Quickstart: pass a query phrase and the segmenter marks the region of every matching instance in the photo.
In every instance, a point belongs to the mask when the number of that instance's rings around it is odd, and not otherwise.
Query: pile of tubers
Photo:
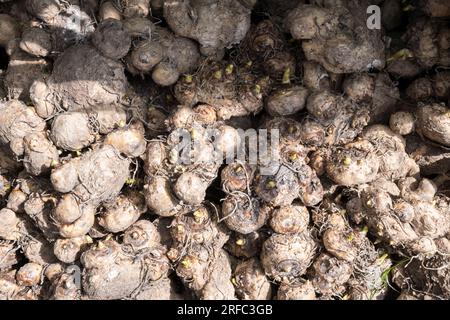
[[[450,3],[446,0],[338,0],[0,0],[0,300],[104,300],[116,299],[292,300],[450,299]],[[378,7],[381,14],[367,12],[370,5]]]

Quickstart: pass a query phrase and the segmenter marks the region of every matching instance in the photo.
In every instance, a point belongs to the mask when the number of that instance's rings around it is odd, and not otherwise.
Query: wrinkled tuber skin
[[[111,240],[95,246],[82,254],[81,261],[84,267],[82,280],[84,293],[91,299],[120,299],[131,295],[139,286],[141,282],[140,276],[143,267],[140,261],[133,261],[132,257],[127,256],[122,250],[121,245]]]
[[[202,55],[219,55],[222,50],[240,42],[245,36],[250,27],[250,21],[251,7],[248,8],[239,1],[227,0],[215,0],[211,1],[193,0],[186,1],[174,0],[164,0],[164,17],[171,29],[178,35],[196,40],[200,43]]]
[[[7,51],[10,59],[4,81],[4,85],[7,90],[9,96],[22,100],[28,103],[31,99],[31,88],[35,80],[48,76],[50,66],[49,62],[42,58],[30,55],[20,49],[20,39],[15,39],[9,43]]]
[[[392,114],[391,114],[389,122],[389,126],[392,131],[403,136],[408,135],[414,132],[415,126],[415,119],[412,113],[404,111],[399,111]]]
[[[271,211],[270,207],[261,203],[256,199],[251,199],[247,196],[230,194],[222,204],[222,211],[223,219],[227,227],[231,230],[243,234],[248,234],[258,230],[265,224]]]
[[[159,231],[152,222],[145,220],[139,220],[129,228],[125,232],[123,236],[123,244],[122,244],[124,251],[127,255],[131,255],[144,260],[146,276],[147,281],[156,281],[167,276],[170,268],[170,264],[167,255],[167,247],[162,244],[162,237]]]
[[[450,64],[450,55],[449,51],[450,47],[450,28],[446,27],[442,27],[439,34],[438,33],[438,38],[440,49],[440,59],[439,64],[445,66],[449,66]],[[439,95],[439,92],[436,93]]]
[[[269,119],[263,127],[270,131],[273,130],[279,130],[280,138],[279,153],[281,153],[280,157],[284,160],[288,160],[294,163],[289,165],[295,167],[295,161],[300,161],[299,165],[304,164],[299,160],[304,160],[308,152],[321,145],[323,140],[323,134],[320,129],[309,126],[310,122],[301,123],[292,119],[280,117],[277,118]]]
[[[164,262],[163,253],[147,248],[150,252],[143,251],[136,257],[124,246],[112,240],[99,243],[82,254],[81,261],[84,267],[82,279],[83,289],[84,293],[91,299],[118,299],[130,297],[134,294],[138,293],[141,286],[149,281],[155,281],[162,277],[168,271],[168,263]],[[147,274],[143,278],[143,272]]]
[[[63,195],[57,202],[56,207],[52,215],[61,237],[68,238],[76,238],[87,234],[95,224],[95,207],[105,201],[112,199],[117,196],[128,177],[129,160],[121,157],[116,149],[108,145],[98,146],[93,150],[85,154],[81,157],[70,160],[52,171],[51,180],[54,187],[57,191],[68,194]]]
[[[51,31],[52,43],[53,49],[57,52],[61,52],[70,46],[84,41],[91,35],[95,28],[92,20],[86,12],[85,12],[77,5],[64,4],[63,1],[57,0],[48,0],[44,1],[36,0],[27,0],[27,7],[28,11],[46,24]]]
[[[314,262],[312,267],[314,275],[312,279],[312,283],[317,292],[325,295],[330,294],[335,294],[337,295],[341,293],[345,290],[344,284],[349,280],[352,274],[352,269],[351,264],[344,260],[339,259],[323,252]]]
[[[169,86],[174,84],[182,74],[193,72],[198,65],[200,57],[197,46],[192,40],[174,35],[167,29],[157,26],[150,26],[151,34],[148,39],[143,40],[137,44],[128,57],[132,67],[132,73],[138,73],[143,74],[151,72],[153,81],[161,86]]]
[[[7,270],[9,271],[0,272],[0,300],[6,300],[17,299],[18,297],[19,291],[24,288],[21,288],[21,287],[17,285],[15,277],[16,270]]]
[[[156,213],[163,216],[169,214],[179,205],[180,209],[184,206],[190,207],[200,205],[205,198],[206,194],[206,190],[209,185],[210,181],[206,180],[194,172],[187,172],[180,175],[175,182],[173,193],[164,185],[159,185],[157,179],[155,185],[151,179],[147,189],[147,203],[150,208],[154,209]],[[169,203],[170,207],[165,207],[164,199],[155,199],[160,192],[163,197],[168,197],[167,201],[173,201]]]
[[[141,156],[145,153],[146,149],[145,130],[143,124],[140,122],[136,122],[129,125],[127,125],[112,132],[104,139],[104,144],[112,145],[116,149],[122,154],[128,157],[136,158]]]
[[[406,42],[407,48],[411,50],[416,60],[423,69],[428,69],[437,64],[448,66],[450,61],[448,59],[448,41],[445,45],[445,35],[443,41],[440,41],[440,33],[444,32],[448,29],[445,25],[441,25],[438,21],[424,17],[414,20],[408,27],[406,32],[401,39]]]
[[[92,239],[88,236],[80,236],[82,237],[67,239],[59,239],[55,241],[54,246],[54,253],[58,260],[64,263],[68,264],[73,263],[79,259],[83,250],[90,244],[92,243]]]
[[[157,176],[148,178],[145,188],[145,196],[148,208],[157,215],[165,217],[172,216],[176,214],[181,208],[178,201],[175,197],[170,189],[170,184],[168,179],[164,177],[160,176]]]
[[[221,287],[223,284],[225,290],[222,295],[221,299],[226,298],[230,299],[230,293],[232,292],[231,296],[234,296],[234,288],[231,282],[231,266],[229,264],[227,253],[221,249],[220,244],[224,239],[220,240],[211,245],[192,244],[188,251],[182,256],[178,265],[176,268],[176,272],[185,285],[187,287],[191,289],[200,297],[210,297],[210,287],[216,285],[217,278],[220,274],[216,275],[216,273],[228,273],[227,281],[222,280]],[[221,271],[215,272],[215,268],[222,269]],[[216,292],[216,294],[220,294],[220,292]]]
[[[342,149],[338,148],[331,154],[329,159],[327,160],[326,169],[328,176],[336,183],[340,185],[349,186],[371,182],[377,178],[380,165],[380,161],[372,144],[366,140],[358,141],[346,144]]]
[[[60,271],[55,273],[53,277],[49,279],[51,283],[49,290],[49,295],[48,299],[53,300],[81,300],[81,291],[78,284],[76,281],[78,280],[76,275],[65,271],[62,268]]]
[[[333,145],[340,144],[344,144],[353,141],[369,122],[371,117],[371,111],[369,106],[359,105],[348,99],[339,96],[328,91],[317,91],[310,94],[307,101],[306,108],[314,121],[308,123],[313,123],[316,128],[317,134],[323,135],[321,144]],[[312,131],[311,136],[314,132],[313,128]]]
[[[104,210],[101,214],[98,221],[103,228],[109,232],[117,233],[125,230],[137,221],[141,215],[146,211],[146,206],[144,197],[139,192],[131,192],[128,194],[122,194],[112,202],[104,204]]]
[[[282,283],[279,288],[277,294],[277,300],[316,300],[316,295],[314,287],[310,281],[306,281],[304,282],[289,284]]]
[[[89,45],[75,45],[66,50],[56,59],[52,73],[48,79],[35,81],[30,91],[30,95],[38,114],[44,118],[48,118],[63,110],[71,110],[89,106],[93,107],[101,105],[113,105],[119,103],[125,94],[128,84],[125,75],[123,65],[117,61],[104,57],[93,47]]]
[[[406,293],[407,293],[418,299],[449,300],[449,274],[448,276],[449,270],[448,266],[449,260],[447,256],[437,255],[428,259],[414,258],[406,263],[402,264],[393,271],[393,282]]]
[[[342,214],[342,208],[339,208],[336,204],[330,203],[328,200],[322,203],[321,209],[315,211],[313,217],[314,222],[320,233],[321,233],[323,245],[327,252],[339,259],[351,263],[357,263],[360,254],[364,254],[363,252],[367,243],[364,232],[359,232],[352,229],[347,221]]]
[[[321,200],[323,196],[323,189],[320,181],[315,172],[306,162],[306,156],[309,151],[314,150],[316,145],[320,145],[323,137],[321,128],[306,125],[308,122],[302,124],[294,120],[283,118],[276,118],[269,121],[264,125],[270,133],[274,129],[279,131],[280,144],[271,145],[272,151],[264,161],[268,162],[264,171],[260,168],[256,175],[253,183],[256,195],[266,202],[274,206],[285,206],[291,204],[294,200],[298,198],[307,206],[312,206],[318,204]]]
[[[384,180],[377,180],[363,190],[362,197],[363,209],[365,213],[365,219],[373,234],[390,245],[407,254],[417,254],[430,255],[437,251],[436,239],[443,237],[446,233],[450,222],[448,217],[449,203],[445,197],[436,195],[437,188],[432,181],[425,179],[419,181],[411,177],[399,180],[397,184]]]
[[[410,99],[414,101],[425,101],[430,100],[431,97],[435,95],[432,81],[428,78],[417,78],[409,85],[405,92],[406,96]]]
[[[418,76],[423,70],[422,66],[420,66],[418,62],[412,56],[401,58],[396,58],[394,54],[390,59],[387,66],[386,71],[395,78],[397,79],[401,78],[410,79]],[[399,51],[402,52],[406,52],[410,53],[410,51]]]
[[[146,155],[146,165],[147,183],[144,191],[149,209],[161,216],[172,216],[179,213],[188,211],[202,203],[206,194],[206,190],[217,176],[220,167],[225,156],[229,155],[231,151],[237,150],[240,143],[240,136],[237,130],[220,122],[209,125],[203,116],[211,115],[211,107],[207,106],[204,110],[199,107],[195,110],[185,107],[178,108],[168,121],[168,125],[175,127],[171,134],[163,141],[154,139],[148,143]],[[181,145],[189,138],[193,142],[186,146]]]
[[[354,276],[349,280],[348,285],[349,287],[347,291],[350,299],[353,300],[381,300],[386,296],[387,290],[387,284],[384,283],[383,274],[392,266],[392,261],[385,255],[377,256],[375,249],[371,249],[365,258],[359,261],[365,264],[359,263],[355,269]]]
[[[343,90],[351,100],[368,108],[370,113],[370,124],[384,122],[387,120],[387,115],[394,111],[398,101],[400,98],[399,89],[394,84],[388,75],[382,73],[375,75],[364,73],[359,74],[355,73],[345,78],[343,85]]]
[[[361,140],[344,145],[343,148],[337,148],[330,156],[327,162],[326,169],[330,178],[336,183],[347,186],[356,185],[370,182],[379,177],[385,177],[391,179],[397,179],[416,174],[420,171],[415,161],[406,153],[406,145],[405,141],[400,135],[393,132],[387,127],[382,125],[374,125],[366,128],[360,136]]]
[[[295,39],[303,40],[302,45],[307,60],[317,61],[329,71],[335,73],[350,73],[364,71],[374,68],[383,68],[385,63],[384,54],[384,46],[380,30],[371,30],[367,28],[366,11],[369,5],[367,1],[349,1],[347,7],[340,6],[327,8],[311,5],[301,4],[289,13],[285,21],[286,28]]]
[[[37,233],[31,235],[31,237],[27,237],[22,245],[23,252],[25,256],[30,262],[34,262],[42,265],[46,265],[54,263],[58,261],[53,252],[52,248],[51,243],[47,241],[44,237]]]
[[[59,163],[59,154],[57,148],[53,144],[48,138],[46,132],[41,132],[37,133],[34,133],[24,137],[23,141],[24,145],[24,166],[27,172],[33,175],[38,175],[50,172],[50,169],[55,166]]]
[[[193,290],[199,298],[206,299],[230,299],[234,297],[234,289],[231,283],[231,268],[228,255],[222,248],[229,238],[228,233],[222,225],[218,224],[215,209],[203,206],[186,215],[178,216],[174,219],[171,225],[170,232],[172,236],[173,242],[172,246],[167,255],[171,260],[177,264],[176,269],[177,274],[187,287]],[[214,286],[223,286],[223,293],[213,291]],[[225,274],[227,279],[223,279],[221,274]]]
[[[270,225],[273,230],[277,233],[284,234],[290,234],[301,233],[307,229],[309,222],[310,218],[308,210],[303,206],[296,204],[286,206],[275,209],[272,213],[270,221]]]
[[[269,79],[262,77],[258,77],[244,70],[240,70],[231,63],[227,64],[223,62],[206,62],[206,65],[193,75],[188,75],[179,80],[175,86],[174,91],[175,96],[179,102],[185,105],[192,106],[200,104],[207,104],[212,106],[215,110],[217,119],[222,120],[226,120],[233,117],[246,116],[258,113],[263,109],[263,99],[267,92]]]
[[[373,94],[375,88],[375,79],[370,74],[364,73],[355,73],[345,78],[343,85],[343,89],[346,94],[353,100],[359,103],[372,100]]]
[[[42,1],[36,0],[27,0],[27,10],[32,14],[43,21],[49,23],[59,14],[61,7],[60,0],[46,0]]]
[[[103,20],[111,19],[122,20],[122,16],[121,12],[117,7],[112,1],[103,1],[100,6],[99,8],[99,12],[98,13],[100,21],[105,21]]]
[[[38,285],[41,281],[41,277],[43,272],[43,268],[42,265],[35,263],[27,263],[18,270],[16,274],[16,279],[18,284],[22,286],[27,286],[29,287]]]
[[[381,9],[382,15],[382,24],[386,30],[390,31],[401,26],[402,22],[403,14],[401,5],[399,1],[395,0],[388,0],[383,2]]]
[[[448,0],[406,1],[397,0],[309,0],[0,0],[0,285],[0,299],[36,300],[131,299],[181,299],[378,300],[392,298],[393,290],[399,290],[399,299],[449,299],[450,211],[450,135],[449,112],[450,95],[450,37]],[[246,144],[252,137],[247,129],[267,129],[271,153]],[[371,4],[380,6],[382,28],[370,29],[371,16],[367,10]]]
[[[376,151],[379,156],[380,165],[379,170],[379,176],[389,179],[394,180],[408,176],[416,175],[420,170],[414,160],[410,158],[406,152],[406,144],[403,138],[399,135],[391,131],[388,127],[381,125],[373,125],[365,129],[361,136],[364,139],[366,139],[372,143],[375,147]]]
[[[311,263],[315,253],[316,245],[308,230],[304,232],[299,234],[290,235],[274,234],[266,240],[263,246],[261,254],[261,262],[267,276],[275,281],[285,283],[290,283],[296,278],[304,274]]]
[[[145,17],[149,15],[150,11],[150,4],[151,0],[127,0],[123,2],[123,9],[122,7],[123,14],[125,18],[138,17]]]
[[[24,153],[24,138],[31,134],[41,132],[45,129],[45,123],[35,112],[34,108],[25,106],[25,104],[18,100],[11,100],[7,102],[0,102],[0,142],[3,144],[9,144],[10,148],[17,157]]]
[[[172,281],[168,278],[162,278],[162,279],[155,281],[150,282],[146,285],[142,287],[142,289],[135,297],[136,300],[182,300],[183,296],[178,293]]]
[[[333,202],[327,201],[322,202],[322,208],[314,213],[322,212],[314,217],[314,222],[322,236],[323,244],[326,250],[314,263],[312,278],[316,291],[324,296],[337,295],[344,296],[344,292],[351,299],[359,300],[378,299],[385,295],[387,288],[386,284],[383,280],[382,274],[391,266],[391,261],[387,254],[383,254],[383,250],[376,249],[367,236],[367,228],[353,228],[344,212],[343,208]],[[351,216],[350,209],[347,205],[349,215]]]
[[[84,202],[88,202],[95,206],[107,200],[114,198],[119,194],[129,175],[129,170],[130,160],[120,156],[119,152],[113,147],[107,144],[95,146],[93,150],[85,152],[81,157],[72,159],[53,170],[50,179],[56,191],[63,193],[70,192]]]
[[[267,101],[266,108],[267,112],[273,116],[288,116],[294,114],[298,112],[304,108],[306,104],[306,100],[309,93],[307,89],[303,87],[299,86],[295,86],[288,89],[279,90],[275,92],[270,95]]]
[[[80,237],[87,234],[94,224],[95,220],[94,216],[95,214],[95,208],[90,205],[82,205],[75,207],[81,213],[79,217],[74,221],[70,223],[63,223],[55,219],[56,224],[59,230],[60,237],[68,238],[73,238]],[[58,206],[62,205],[61,200]]]
[[[376,77],[375,82],[375,89],[372,98],[372,102],[370,108],[370,123],[373,124],[379,122],[385,122],[389,120],[388,115],[396,110],[397,103],[400,98],[399,90],[387,74],[381,73]]]
[[[23,32],[22,37],[20,44],[21,49],[29,54],[40,57],[44,57],[49,55],[52,49],[52,46],[50,36],[46,31],[40,28],[34,28],[27,29]]]
[[[239,67],[248,69],[252,72],[262,72],[267,75],[273,80],[287,85],[295,75],[296,65],[294,56],[289,50],[285,36],[280,27],[271,20],[264,20],[251,27],[245,38],[236,49],[236,59],[240,62]]]
[[[280,166],[275,175],[267,176],[257,175],[254,182],[255,188],[255,193],[264,201],[273,206],[282,206],[291,204],[293,200],[299,196],[300,188],[298,179],[295,173],[286,166]]]
[[[173,242],[170,232],[166,232],[170,229],[172,221],[172,218],[169,217],[165,218],[166,217],[161,217],[154,220],[152,224],[156,227],[157,233],[158,236],[155,239],[157,238],[160,244],[166,247],[166,248],[170,248],[172,246]]]
[[[214,245],[226,242],[223,238],[227,238],[227,232],[223,226],[217,223],[215,213],[213,210],[205,206],[202,206],[187,214],[178,216],[174,218],[170,226],[170,233],[174,242],[172,248],[179,248],[191,242],[206,245],[210,244]]]
[[[49,192],[47,188],[42,189],[35,193],[31,193],[28,198],[23,204],[24,212],[29,216],[31,220],[38,229],[42,231],[46,239],[53,240],[57,235],[58,231],[52,218],[51,214],[55,206],[56,201],[56,197]]]
[[[415,295],[407,292],[401,292],[399,296],[398,295],[397,300],[409,300],[413,301],[416,300],[420,300]],[[424,298],[428,298],[428,296],[424,296]]]
[[[95,133],[93,128],[91,129],[89,116],[80,112],[74,111],[76,112],[66,112],[55,117],[52,123],[52,141],[60,148],[73,151],[80,150],[91,144],[95,141]]]
[[[239,298],[245,300],[269,300],[272,296],[272,291],[271,284],[265,274],[260,262],[256,257],[251,259],[240,262],[236,267],[233,274],[234,284],[236,288],[236,293]]]
[[[62,113],[55,116],[52,123],[51,132],[51,138],[55,145],[65,150],[76,151],[83,149],[93,143],[97,138],[97,134],[107,134],[117,127],[126,123],[126,112],[121,106],[100,105],[91,107],[74,107],[71,111]]]
[[[446,147],[450,147],[450,122],[449,113],[450,111],[448,107],[443,105],[437,104],[432,104],[428,105],[425,105],[418,108],[416,116],[417,116],[417,129],[421,135],[433,141]]]
[[[206,190],[209,183],[203,179],[196,174],[191,172],[187,172],[189,173],[184,173],[179,176],[174,186],[174,192],[178,198],[188,205],[199,205],[204,199],[206,195]],[[196,190],[194,193],[192,189]]]
[[[200,299],[205,300],[235,300],[235,289],[231,280],[232,274],[231,261],[227,252],[222,249],[215,260],[213,266],[211,267],[209,280],[202,289],[200,295]]]
[[[331,86],[329,73],[318,63],[313,61],[306,61],[302,63],[303,71],[303,83],[306,88],[310,90],[330,90]]]
[[[27,225],[26,221],[13,211],[6,208],[0,209],[0,215],[2,222],[0,226],[0,239],[11,241],[16,241],[20,240],[23,236],[27,234]]]
[[[92,37],[92,41],[95,47],[106,57],[113,59],[119,59],[123,58],[127,54],[130,49],[131,45],[131,38],[129,34],[124,30],[122,22],[114,19],[108,19],[101,22],[95,31]]]
[[[135,251],[143,250],[148,248],[155,247],[159,247],[159,243],[161,242],[161,235],[159,231],[153,223],[147,220],[139,220],[126,230],[123,236],[123,243],[130,248]]]
[[[25,204],[30,197],[31,193],[35,196],[39,196],[50,188],[50,184],[46,183],[41,179],[34,179],[30,177],[23,171],[16,179],[16,184],[9,194],[6,207],[11,210],[17,213],[21,214],[25,213]],[[50,198],[46,199],[50,201]]]
[[[254,168],[247,164],[238,162],[234,162],[224,167],[221,171],[221,182],[223,190],[227,193],[232,193],[235,191],[248,191],[249,187],[252,182],[254,175]]]
[[[0,241],[0,271],[6,270],[10,268],[19,262],[19,258],[17,254],[17,250],[20,249],[11,241]]]

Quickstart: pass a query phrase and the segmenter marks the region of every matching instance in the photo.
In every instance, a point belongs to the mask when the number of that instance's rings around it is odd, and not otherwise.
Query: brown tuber
[[[270,283],[266,277],[263,269],[257,257],[240,262],[236,267],[233,274],[233,277],[237,295],[244,300],[267,300],[271,298],[272,292]]]
[[[290,283],[300,276],[304,274],[311,263],[316,250],[316,246],[315,242],[309,233],[309,230],[302,233],[290,235],[274,234],[264,243],[261,254],[261,262],[267,276],[278,282],[286,283]]]
[[[131,38],[129,34],[124,30],[122,22],[118,20],[112,19],[106,19],[108,20],[103,20],[94,33],[92,37],[92,41],[95,47],[106,57],[113,59],[120,59],[126,56],[131,46]]]
[[[139,192],[130,192],[129,194],[121,195],[112,202],[104,204],[104,211],[99,218],[98,223],[107,231],[115,233],[124,231],[138,220],[142,213],[146,212],[146,206],[144,197]]]
[[[49,55],[52,50],[52,46],[51,39],[48,33],[44,30],[40,28],[31,28],[23,31],[22,38],[20,44],[20,48],[24,51],[32,55],[40,57],[45,57]]]
[[[177,34],[184,37],[191,38],[199,42],[201,46],[201,52],[205,55],[216,55],[222,50],[240,42],[245,36],[250,27],[250,16],[251,10],[240,3],[240,1],[226,0],[201,1],[197,0],[182,1],[176,0],[166,0],[164,3],[164,17],[172,30]]]

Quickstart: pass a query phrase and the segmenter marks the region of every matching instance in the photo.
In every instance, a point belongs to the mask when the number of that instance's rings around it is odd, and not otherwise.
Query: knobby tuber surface
[[[0,300],[185,300],[381,300],[450,299],[449,274],[450,236],[450,4],[445,0],[414,1],[298,0],[0,0]]]

